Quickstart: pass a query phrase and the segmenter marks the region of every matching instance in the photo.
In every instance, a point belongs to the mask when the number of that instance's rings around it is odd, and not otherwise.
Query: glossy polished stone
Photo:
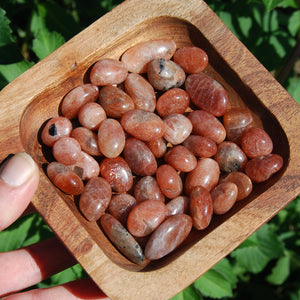
[[[219,178],[220,173],[220,169],[218,164],[216,161],[211,158],[202,158],[198,160],[196,168],[192,171],[188,173],[186,178],[185,181],[185,191],[188,196],[194,188],[198,186],[202,186],[206,188],[206,189],[210,191],[217,185]]]
[[[114,194],[111,199],[108,209],[110,214],[116,218],[117,220],[121,222],[123,226],[127,227],[127,219],[130,212],[136,205],[136,199],[131,195],[126,193],[123,193],[119,194]]]
[[[126,112],[131,110],[135,108],[135,105],[133,101],[130,96],[121,89],[115,86],[105,86],[100,89],[99,96],[99,102],[103,109],[104,109],[107,116],[113,118],[119,118]]]
[[[171,166],[167,164],[164,164],[159,166],[156,172],[156,179],[159,186],[163,194],[170,199],[172,199],[178,196],[182,193],[183,188],[183,184],[181,178],[177,172],[176,169]]]
[[[252,127],[252,128],[245,130],[242,135],[241,140],[241,147],[245,154],[250,158],[254,158],[259,156],[266,155],[271,153],[273,149],[273,143],[270,137],[266,131],[264,129],[256,127]]]
[[[165,125],[163,121],[157,114],[139,109],[134,109],[123,114],[121,118],[121,124],[125,131],[136,138],[146,142],[158,139],[164,135],[165,131]]]
[[[127,77],[124,83],[126,93],[130,96],[134,103],[136,109],[142,109],[146,111],[154,112],[156,105],[156,95],[154,90],[151,84],[142,76],[136,73],[130,73]]]
[[[140,246],[134,238],[119,221],[112,216],[108,214],[104,214],[101,218],[101,225],[105,233],[113,244],[117,247],[120,252],[131,261],[137,264],[142,264],[146,261],[142,250]]]
[[[72,195],[78,195],[82,193],[84,188],[83,182],[82,181],[80,177],[66,166],[58,162],[51,162],[47,167],[47,174],[52,183],[61,190],[66,193]]]
[[[48,146],[52,147],[57,140],[62,137],[70,136],[73,127],[71,122],[68,118],[59,116],[58,117],[54,117],[47,121],[44,128],[43,129],[41,135],[42,142],[47,146]]]
[[[238,171],[242,171],[244,170],[248,160],[247,157],[241,148],[236,144],[232,142],[228,141],[221,142],[218,146],[217,152],[214,158],[217,162],[219,165],[221,170],[227,173],[232,172]]]
[[[81,107],[86,103],[91,102],[95,102],[98,98],[99,93],[99,89],[96,85],[87,83],[89,84],[84,84],[76,87],[69,91],[65,96],[62,101],[61,106],[61,111],[63,116],[69,119],[73,119],[76,118]]]
[[[182,244],[189,234],[192,228],[192,221],[190,216],[185,214],[178,215],[174,215],[167,218],[155,231],[150,237],[146,245],[145,250],[145,257],[151,260],[156,260],[161,258],[172,252],[175,249],[181,244]]]
[[[203,230],[208,227],[211,221],[213,214],[213,204],[211,196],[209,191],[205,188],[201,186],[195,186],[197,187],[193,188],[190,194],[190,214],[192,218],[194,228],[198,230]]]
[[[184,172],[189,172],[193,170],[197,165],[197,160],[195,156],[192,152],[182,145],[177,145],[173,147],[165,154],[165,160],[169,165],[173,166],[176,170]]]
[[[159,91],[166,91],[173,88],[177,88],[183,85],[186,77],[185,73],[181,67],[172,61],[161,58],[155,59],[150,62],[147,69],[147,76],[149,81],[154,88]]]
[[[100,126],[98,132],[98,145],[100,150],[103,155],[109,158],[113,158],[119,156],[123,150],[125,145],[125,133],[121,125],[117,120],[110,118],[108,118],[103,121]]]
[[[189,197],[185,196],[179,196],[169,201],[166,205],[166,210],[167,208],[166,215],[167,217],[172,215],[183,214],[188,214],[189,210]]]
[[[184,146],[192,152],[195,156],[200,157],[211,157],[215,155],[217,151],[217,145],[215,141],[207,137],[196,135],[191,135],[183,142],[183,146]]]
[[[166,217],[166,207],[164,203],[160,201],[152,200],[148,200],[141,202],[134,207],[131,211],[128,216],[127,222],[127,226],[128,230],[133,236],[142,237],[146,236],[150,234],[163,222]]]
[[[125,51],[122,56],[121,60],[125,65],[128,70],[133,73],[146,73],[149,62],[157,58],[171,59],[174,54],[176,50],[176,44],[173,40],[165,39],[158,39],[156,40],[146,41],[133,46]]]
[[[101,156],[102,154],[99,148],[98,144],[98,140],[97,133],[87,128],[83,127],[78,127],[74,129],[73,129],[71,133],[71,137],[75,138],[79,143],[82,150],[89,154],[93,156]]]
[[[235,183],[238,189],[237,201],[241,200],[249,196],[253,188],[253,185],[251,180],[245,173],[237,171],[238,172],[232,172],[228,174],[224,177],[220,179],[220,183],[225,182],[230,182]]]
[[[123,193],[128,191],[132,188],[133,184],[133,176],[130,168],[126,161],[120,156],[113,158],[106,158],[101,162],[100,167],[100,172],[102,177],[106,179],[106,180],[110,185],[113,191],[119,193]]]
[[[90,221],[95,221],[99,219],[105,212],[108,207],[112,194],[111,188],[108,182],[104,178],[98,177],[93,177],[87,182],[81,195],[79,201],[79,206],[81,211],[86,218]]]
[[[224,182],[217,185],[211,192],[211,196],[213,203],[213,210],[215,214],[220,215],[224,214],[230,210],[233,206],[237,200],[238,190],[237,186],[233,183],[228,181],[229,182]]]
[[[106,58],[108,59],[103,59],[97,62],[96,63],[92,68],[90,74],[90,80],[94,85],[101,86],[119,84],[123,82],[126,78],[128,73],[128,71],[126,67],[123,62],[114,59]]]
[[[148,200],[155,200],[163,202],[165,202],[165,197],[160,188],[154,176],[145,176],[138,180],[138,181],[135,185],[134,190],[134,194],[135,198],[138,203],[141,202]]]
[[[226,136],[226,131],[222,123],[212,114],[206,111],[202,110],[196,110],[188,114],[189,119],[192,123],[193,127],[192,134],[197,135],[209,138],[213,140],[218,144],[225,140]]]
[[[201,109],[209,112],[215,116],[223,116],[227,110],[229,101],[228,98],[227,93],[221,84],[210,76],[200,73],[202,74],[193,74],[188,76],[185,83],[186,90],[190,96],[191,100],[197,107]]]
[[[164,119],[165,129],[164,137],[166,141],[167,141],[173,145],[177,145],[182,143],[191,133],[192,131],[192,126],[193,128],[191,121],[185,116],[181,114],[170,114]]]
[[[204,50],[198,47],[192,46],[188,46],[177,49],[176,51],[173,58],[176,63],[181,66],[186,73],[193,74],[201,73],[207,66],[208,64],[208,56]]]
[[[178,88],[174,88],[165,92],[158,98],[156,106],[156,109],[158,113],[161,117],[166,117],[166,116],[174,113],[183,114],[187,109],[189,105],[190,99],[189,95],[188,94],[185,90]]]
[[[157,169],[157,162],[155,157],[151,151],[145,143],[135,138],[127,138],[126,141],[123,153],[125,159],[133,173],[141,176],[154,175]]]
[[[245,172],[254,183],[258,183],[263,182],[267,180],[276,173],[283,167],[283,159],[280,155],[276,154],[267,154],[269,155],[260,156],[250,160],[249,161],[246,166]]]

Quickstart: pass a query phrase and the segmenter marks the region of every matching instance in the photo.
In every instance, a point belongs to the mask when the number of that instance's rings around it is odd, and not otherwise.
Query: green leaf
[[[4,10],[0,8],[0,47],[1,47],[14,42],[14,41],[11,35],[12,32],[10,26],[9,27],[10,21],[5,15],[6,14]]]
[[[36,217],[36,214],[33,214],[19,219],[13,224],[8,228],[0,233],[0,252],[2,252],[14,250],[23,246],[23,243],[26,239],[32,225],[35,221]]]
[[[0,74],[2,78],[8,82],[10,82],[14,79],[20,75],[32,66],[33,66],[34,63],[29,62],[25,60],[23,60],[21,61],[16,63],[5,65],[0,65]]]
[[[282,242],[281,242],[276,234],[269,229],[269,226],[270,225],[266,224],[260,228],[256,233],[257,239],[260,245],[259,247],[263,254],[264,253],[269,259],[276,258],[277,258],[283,255],[284,250],[284,246]]]
[[[290,78],[288,82],[287,90],[296,101],[300,104],[300,78],[292,77],[294,78]],[[298,202],[300,203],[300,201]],[[300,204],[299,205],[300,208]]]
[[[282,0],[263,0],[263,2],[267,10],[269,11],[275,8],[281,3],[284,1]]]
[[[191,285],[179,293],[175,296],[170,299],[171,300],[203,300],[203,298],[199,292],[195,289],[193,285]]]
[[[300,29],[300,10],[296,10],[298,11],[293,12],[288,20],[288,29],[290,33],[292,36],[296,36]]]
[[[221,275],[227,280],[230,282],[232,287],[235,287],[238,281],[238,279],[234,272],[234,270],[229,261],[228,258],[224,258],[216,264],[212,269],[219,273]]]
[[[290,259],[288,256],[284,256],[280,258],[279,258],[275,266],[272,270],[271,274],[266,277],[268,278],[266,278],[269,283],[276,285],[282,285],[286,280],[289,276],[290,272]]]
[[[64,39],[59,33],[55,32],[49,32],[48,30],[44,29],[45,30],[40,30],[33,41],[33,45],[32,49],[40,60],[44,58],[55,50],[62,45],[65,41]]]
[[[232,297],[233,293],[232,292],[232,287],[229,281],[223,276],[218,272],[212,269],[210,269],[203,275],[197,280],[195,281],[194,286],[206,297],[210,297],[220,299],[226,297]]]
[[[236,259],[239,264],[248,271],[255,274],[261,272],[265,267],[268,263],[270,259],[257,247],[246,247],[248,248],[243,248],[234,250],[231,254],[232,257]]]

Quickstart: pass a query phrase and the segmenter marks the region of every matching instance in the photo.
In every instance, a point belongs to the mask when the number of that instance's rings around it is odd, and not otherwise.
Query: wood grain
[[[202,0],[190,0],[188,6],[184,1],[176,0],[163,1],[159,0],[127,0],[83,31],[19,77],[1,91],[0,100],[2,105],[0,113],[0,159],[2,160],[9,154],[24,150],[31,154],[40,166],[41,172],[41,180],[38,192],[32,202],[41,215],[90,276],[108,296],[114,299],[168,299],[192,283],[276,214],[300,193],[299,179],[300,175],[300,107],[275,79],[243,45]],[[96,223],[86,221],[78,211],[75,201],[53,187],[45,175],[44,168],[49,152],[40,145],[39,132],[46,120],[58,114],[59,104],[64,94],[75,86],[87,81],[89,68],[98,60],[105,57],[119,58],[126,49],[140,42],[158,38],[173,38],[179,48],[185,45],[195,45],[201,47],[208,53],[210,64],[207,71],[223,84],[229,95],[231,106],[248,107],[252,112],[256,122],[267,130],[274,142],[274,152],[283,156],[285,163],[284,168],[267,182],[255,186],[252,194],[246,199],[237,203],[229,213],[220,217],[215,217],[209,228],[202,232],[193,232],[181,247],[167,257],[145,266],[138,266],[128,261],[111,245]]]

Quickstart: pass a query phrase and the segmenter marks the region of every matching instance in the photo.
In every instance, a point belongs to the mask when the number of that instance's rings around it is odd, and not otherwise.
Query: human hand
[[[108,299],[98,287],[89,279],[78,280],[58,286],[48,288],[31,290],[23,292],[16,293],[39,282],[44,279],[76,264],[76,261],[64,247],[57,238],[52,238],[14,251],[8,252],[0,253],[0,297],[7,296],[7,300],[15,300],[38,299],[48,300],[58,299],[62,300],[81,299]],[[39,179],[39,172],[37,166],[29,155],[25,153],[17,153],[0,168],[0,231],[6,228],[16,220],[24,211],[28,206],[37,188]]]

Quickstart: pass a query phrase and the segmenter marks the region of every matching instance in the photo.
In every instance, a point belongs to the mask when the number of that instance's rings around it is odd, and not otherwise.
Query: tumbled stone
[[[75,139],[71,137],[62,137],[58,140],[57,140],[53,146],[52,152],[56,160],[61,163],[66,165],[70,165],[75,163],[79,160],[81,149],[79,142]]]
[[[126,78],[128,73],[128,71],[126,67],[123,62],[114,59],[106,58],[108,59],[103,59],[97,62],[96,63],[92,68],[90,74],[90,80],[93,84],[98,86],[111,85],[122,83]]]
[[[177,145],[182,143],[191,133],[192,131],[192,127],[193,127],[191,122],[186,116],[179,114],[170,114],[164,119],[165,129],[164,137],[166,141],[167,141],[173,145]]]
[[[131,110],[135,108],[135,105],[133,101],[130,96],[121,89],[115,86],[104,86],[106,87],[102,87],[99,93],[99,102],[102,107],[105,111],[108,117],[115,118],[119,118],[126,112]]]
[[[154,112],[156,105],[156,97],[155,92],[151,84],[142,76],[136,73],[130,73],[127,77],[124,83],[125,89],[127,94],[130,96],[134,103],[136,109],[141,109],[147,111]]]
[[[219,178],[220,173],[220,169],[218,164],[214,159],[210,158],[202,158],[198,160],[196,168],[192,171],[187,174],[187,176],[185,180],[185,191],[188,196],[194,188],[198,186],[202,186],[206,188],[206,189],[210,191],[217,185]]]
[[[194,228],[198,230],[203,230],[208,227],[211,221],[213,214],[213,204],[211,196],[209,191],[205,188],[201,186],[195,186],[197,187],[193,188],[190,194],[190,214],[192,218]]]
[[[147,142],[153,140],[159,139],[164,135],[165,131],[165,125],[163,121],[159,116],[152,112],[145,111],[140,109],[134,109],[123,114],[121,118],[121,123],[125,131],[130,134],[136,138]]]
[[[240,141],[242,133],[247,129],[253,126],[253,118],[250,110],[249,109],[239,108],[232,108],[228,110],[227,110],[225,114],[223,116],[223,124],[226,131],[226,139],[229,141],[235,142],[236,144],[240,145]]]
[[[165,197],[160,188],[154,176],[145,176],[138,180],[139,181],[135,184],[134,191],[134,195],[137,202],[142,202],[148,200],[155,200],[165,202]]]
[[[126,161],[120,156],[112,158],[106,158],[101,162],[100,167],[100,172],[102,177],[106,179],[106,180],[110,185],[113,191],[119,193],[123,193],[128,191],[132,188],[133,184],[133,176],[130,168]]]
[[[131,261],[137,264],[141,264],[145,263],[145,258],[142,250],[140,246],[134,238],[118,220],[112,216],[108,214],[104,214],[101,218],[101,225],[105,233],[108,237],[110,241],[114,244],[121,253]]]
[[[185,90],[178,88],[173,88],[163,93],[158,99],[156,106],[157,113],[162,117],[166,117],[168,115],[175,113],[182,114],[186,111],[189,106],[190,98],[188,94]]]
[[[172,61],[161,58],[155,59],[150,62],[147,69],[147,75],[148,79],[151,84],[155,89],[160,91],[164,91],[168,90],[172,88],[177,88],[183,85],[186,77],[184,72],[181,67]]]
[[[209,138],[213,140],[217,143],[220,143],[225,140],[226,136],[226,131],[222,123],[212,114],[206,111],[202,110],[196,110],[190,113],[189,113],[188,117],[191,122],[193,126],[192,134],[197,135],[203,136]]]
[[[202,73],[200,74],[193,74],[188,76],[185,83],[186,90],[190,96],[191,100],[197,107],[201,109],[209,112],[215,116],[223,116],[227,110],[229,103],[228,97],[226,91],[220,83],[211,77]]]
[[[165,139],[163,138],[160,138],[147,142],[146,143],[149,148],[156,158],[160,158],[163,157],[167,150],[167,143]]]
[[[185,196],[179,196],[169,201],[166,205],[166,215],[167,217],[172,215],[183,214],[187,214],[189,211],[189,197]]]
[[[103,155],[109,158],[113,158],[119,156],[123,150],[125,145],[125,134],[123,129],[121,125],[118,121],[114,119],[108,118],[103,121],[100,126],[98,132],[98,145],[100,150]]]
[[[121,60],[125,65],[128,70],[133,73],[146,73],[149,62],[157,58],[171,59],[176,50],[176,44],[173,40],[165,39],[156,39],[158,40],[153,40],[140,43],[126,50],[122,55]]]
[[[161,258],[165,256],[171,252],[175,249],[181,244],[182,244],[189,234],[192,228],[192,221],[190,216],[185,214],[181,214],[179,215],[174,215],[167,218],[155,231],[150,237],[146,245],[145,250],[145,257],[151,260],[156,260]]]
[[[83,127],[78,127],[74,129],[73,129],[71,133],[71,137],[75,138],[79,143],[82,150],[87,153],[93,156],[101,156],[102,154],[99,148],[98,144],[98,140],[97,133],[87,128]]]
[[[237,171],[238,172],[232,172],[228,174],[220,179],[220,183],[225,182],[230,182],[234,183],[237,187],[238,188],[237,201],[241,200],[249,196],[253,188],[253,185],[251,180],[245,173]]]
[[[61,190],[66,193],[72,195],[77,195],[81,194],[84,188],[84,186],[82,181],[80,177],[66,166],[58,162],[51,162],[47,167],[47,174],[52,183]]]
[[[238,190],[237,186],[233,183],[228,181],[229,182],[224,182],[217,185],[211,192],[211,196],[213,203],[213,210],[215,214],[220,215],[224,214],[230,210],[233,206],[237,199],[238,191]]]
[[[260,156],[249,160],[246,166],[245,171],[246,173],[252,181],[252,182],[257,183],[263,182],[267,180],[276,173],[283,167],[283,159],[280,155],[276,154],[267,154],[269,155]]]
[[[126,227],[127,225],[127,219],[130,212],[136,205],[136,198],[131,195],[126,193],[122,193],[120,194],[114,194],[112,197],[108,207],[109,213],[122,223],[122,225]]]
[[[142,237],[146,236],[152,233],[163,221],[166,217],[166,207],[164,203],[160,201],[152,200],[148,200],[141,202],[134,207],[131,211],[128,216],[127,222],[127,226],[128,230],[133,236]]]
[[[176,170],[184,172],[189,172],[193,170],[197,165],[197,160],[195,156],[192,152],[182,145],[177,145],[173,147],[165,154],[165,160],[169,165],[173,166]]]
[[[105,212],[108,207],[112,194],[111,188],[108,182],[104,178],[98,177],[93,177],[87,182],[81,195],[79,201],[79,206],[81,211],[86,218],[90,221],[95,221],[99,219]]]
[[[208,57],[205,51],[202,49],[198,47],[192,46],[188,46],[177,49],[176,51],[173,58],[176,63],[181,66],[183,70],[187,73],[192,74],[200,73],[205,69],[208,64]]]
[[[99,93],[99,89],[96,85],[87,83],[89,84],[84,84],[76,87],[69,91],[64,97],[61,103],[61,111],[63,116],[69,119],[73,119],[76,118],[81,107],[86,103],[91,102],[95,102],[98,98]]]
[[[214,158],[217,162],[219,165],[221,170],[228,173],[231,172],[239,171],[243,171],[244,170],[248,160],[247,157],[241,148],[236,144],[232,142],[228,141],[221,142],[218,146],[217,152]]]
[[[98,130],[99,127],[102,121],[106,119],[106,115],[105,111],[100,104],[99,104],[95,102],[90,102],[88,103],[87,103],[81,107],[78,113],[78,120],[81,125],[86,128],[93,130]]]
[[[171,166],[167,164],[163,164],[158,167],[156,173],[156,179],[159,186],[163,194],[170,199],[172,199],[178,196],[182,193],[183,188],[183,184],[181,178],[175,169]]]
[[[272,140],[268,134],[264,129],[256,127],[252,127],[252,128],[245,130],[242,135],[241,140],[241,147],[245,154],[250,158],[254,158],[259,156],[266,155],[271,153],[273,149],[273,144]]]
[[[57,140],[62,137],[69,136],[70,136],[73,127],[71,122],[68,118],[59,116],[58,117],[54,117],[47,121],[44,128],[43,129],[41,135],[42,142],[47,146],[48,146],[52,147]]]
[[[183,142],[183,146],[184,146],[192,152],[195,156],[200,157],[211,157],[215,155],[217,151],[217,146],[216,142],[211,139],[210,138],[197,135],[191,135]]]
[[[127,138],[126,141],[123,153],[125,159],[133,173],[141,176],[154,175],[157,169],[157,162],[155,157],[151,151],[146,144],[142,141],[135,138]]]

